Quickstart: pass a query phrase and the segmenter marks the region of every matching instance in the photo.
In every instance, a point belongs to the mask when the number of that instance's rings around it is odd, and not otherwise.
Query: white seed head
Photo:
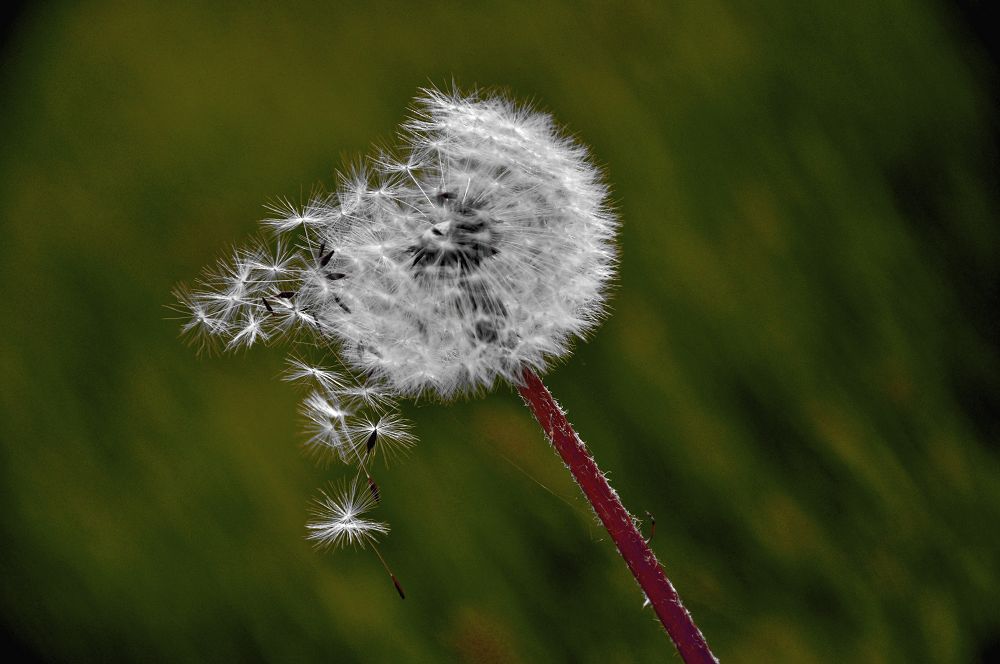
[[[386,534],[390,531],[387,524],[363,518],[363,515],[375,507],[377,501],[371,490],[355,481],[331,487],[330,491],[324,492],[315,504],[312,521],[307,524],[308,533],[307,539],[314,541],[319,548],[338,548],[349,545],[364,548],[367,544],[375,544],[377,536]]]
[[[606,190],[583,148],[558,135],[549,116],[524,111],[497,97],[483,100],[430,91],[418,102],[417,116],[403,126],[408,152],[396,160],[382,154],[374,165],[374,176],[361,172],[345,180],[318,239],[335,252],[325,269],[339,278],[312,291],[321,325],[341,344],[345,361],[359,372],[382,380],[404,396],[430,391],[443,397],[492,385],[497,377],[516,380],[525,367],[543,369],[547,359],[566,354],[570,340],[592,329],[603,311],[604,289],[613,272],[615,219],[605,205]]]
[[[291,358],[283,379],[307,384],[311,389],[300,408],[306,420],[307,450],[323,460],[334,458],[360,466],[355,481],[334,487],[317,501],[308,537],[322,547],[366,546],[388,532],[387,524],[363,518],[379,499],[379,490],[368,470],[375,455],[386,461],[416,444],[408,423],[395,410],[398,397],[428,394],[446,398],[491,387],[499,379],[519,382],[525,369],[543,370],[549,361],[566,355],[573,340],[594,329],[604,313],[607,285],[614,275],[617,220],[607,205],[607,190],[584,148],[560,133],[549,116],[522,108],[500,97],[461,96],[427,89],[401,130],[402,148],[397,154],[384,151],[344,176],[334,194],[317,194],[301,209],[284,198],[269,206],[271,216],[262,222],[274,235],[234,249],[205,274],[194,289],[181,285],[174,292],[185,319],[181,333],[200,349],[234,351],[282,338],[336,357],[345,373],[326,368],[297,355]],[[358,484],[363,473],[369,486]]]
[[[283,336],[338,349],[341,362],[363,379],[364,389],[385,396],[414,396],[427,393],[446,398],[492,386],[498,378],[517,381],[525,368],[543,370],[549,360],[567,355],[571,341],[591,331],[603,315],[607,284],[614,274],[616,219],[606,204],[606,188],[583,147],[561,134],[549,116],[521,108],[500,97],[461,96],[428,89],[417,101],[414,117],[403,125],[401,154],[380,153],[366,165],[343,177],[336,194],[315,196],[302,210],[283,200],[270,207],[275,216],[263,222],[278,234],[297,234],[297,249],[290,252],[288,241],[269,251],[259,242],[235,252],[204,279],[199,289],[178,294],[190,318],[184,329],[198,345],[217,335],[229,351]],[[381,410],[380,397],[356,396]]]

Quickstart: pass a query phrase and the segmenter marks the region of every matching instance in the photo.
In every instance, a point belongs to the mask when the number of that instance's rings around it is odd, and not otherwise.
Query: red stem
[[[643,590],[686,664],[717,664],[717,660],[711,652],[702,634],[693,621],[654,555],[616,494],[611,488],[581,439],[575,432],[555,400],[536,374],[528,368],[523,375],[523,384],[518,387],[520,394],[568,467],[610,535],[629,568]]]

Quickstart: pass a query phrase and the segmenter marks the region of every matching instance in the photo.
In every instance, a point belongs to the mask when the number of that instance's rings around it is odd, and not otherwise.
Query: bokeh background
[[[983,662],[1000,660],[1000,519],[996,81],[980,7],[914,2],[546,2],[419,3],[53,3],[25,7],[9,27],[0,56],[0,281],[3,285],[0,354],[0,612],[4,647],[22,659],[47,661],[674,662],[671,646],[563,468],[510,388],[458,404],[405,404],[421,440],[415,454],[379,475],[391,534],[382,548],[409,593],[401,603],[370,552],[316,553],[303,539],[308,507],[318,488],[346,471],[314,467],[301,453],[296,390],[277,380],[285,353],[270,347],[239,356],[196,359],[169,318],[170,289],[255,230],[265,202],[282,195],[298,201],[377,140],[389,140],[421,85],[501,86],[549,111],[587,143],[608,174],[623,219],[621,276],[607,323],[546,379],[632,511],[656,517],[654,547],[718,655],[730,662]]]

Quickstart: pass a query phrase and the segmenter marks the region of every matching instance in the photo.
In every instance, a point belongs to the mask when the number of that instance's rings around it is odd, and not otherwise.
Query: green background
[[[283,349],[259,348],[240,356],[200,359],[178,341],[169,290],[250,233],[276,195],[299,200],[377,140],[389,140],[422,84],[502,85],[518,98],[533,100],[593,148],[623,219],[621,272],[608,321],[546,378],[631,511],[656,515],[655,549],[717,654],[728,662],[974,662],[1000,654],[1000,396],[996,325],[998,242],[993,70],[954,9],[917,2],[734,3],[711,0],[690,3],[233,3],[59,3],[27,10],[5,46],[0,77],[0,275],[3,285],[0,415],[0,609],[6,642],[26,658],[81,661],[652,662],[672,660],[672,647],[566,473],[509,387],[467,402],[403,404],[421,440],[413,455],[379,474],[384,500],[377,514],[394,528],[382,548],[409,593],[401,603],[371,552],[315,553],[304,540],[308,506],[317,489],[346,470],[317,468],[301,455],[296,391],[279,380]]]

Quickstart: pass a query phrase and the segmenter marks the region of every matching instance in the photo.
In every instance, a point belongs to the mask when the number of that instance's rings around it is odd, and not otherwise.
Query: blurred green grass
[[[369,553],[316,554],[302,539],[309,499],[338,469],[316,469],[299,455],[295,392],[279,381],[280,349],[197,361],[167,318],[170,288],[255,229],[264,202],[280,195],[297,200],[377,139],[388,140],[419,85],[500,85],[552,112],[593,149],[609,176],[622,217],[622,269],[611,319],[547,380],[630,508],[657,516],[655,549],[723,662],[963,662],[986,658],[1000,647],[998,407],[996,173],[989,69],[951,10],[918,2],[621,4],[542,3],[213,5],[96,2],[31,8],[8,44],[0,80],[0,268],[5,287],[0,391],[0,610],[8,644],[40,660],[663,662],[671,647],[563,469],[509,389],[465,403],[408,405],[422,443],[409,459],[384,473],[382,515],[394,528],[384,548],[410,595],[400,603]]]

